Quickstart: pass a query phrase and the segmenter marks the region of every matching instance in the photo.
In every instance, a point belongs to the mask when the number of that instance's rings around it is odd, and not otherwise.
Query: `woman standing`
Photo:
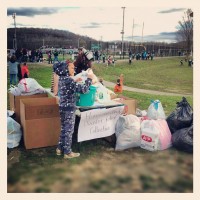
[[[16,60],[16,56],[14,55],[12,55],[8,64],[9,68],[10,80],[10,85],[14,84],[15,85],[17,84],[17,80],[18,68],[18,62]]]

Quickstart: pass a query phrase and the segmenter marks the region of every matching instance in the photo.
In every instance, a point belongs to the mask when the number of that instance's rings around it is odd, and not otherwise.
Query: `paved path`
[[[124,90],[129,91],[141,93],[150,94],[161,95],[176,96],[192,96],[192,94],[179,94],[175,93],[163,92],[159,91],[149,90],[134,88],[126,86],[124,86]],[[108,87],[114,88],[115,84],[116,83],[109,82],[104,80],[104,82],[103,80],[105,86]]]

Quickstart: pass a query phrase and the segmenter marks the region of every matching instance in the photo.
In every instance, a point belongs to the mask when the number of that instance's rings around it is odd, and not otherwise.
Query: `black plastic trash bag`
[[[191,153],[193,153],[193,125],[187,128],[184,128],[177,131],[172,135],[172,145],[176,148],[180,150],[185,151]]]
[[[176,103],[177,105],[176,109],[168,116],[166,120],[170,129],[170,130],[172,134],[178,130],[184,128],[190,127],[192,125],[193,121],[193,110],[192,108],[187,101],[185,97],[183,97],[181,102],[178,102]]]

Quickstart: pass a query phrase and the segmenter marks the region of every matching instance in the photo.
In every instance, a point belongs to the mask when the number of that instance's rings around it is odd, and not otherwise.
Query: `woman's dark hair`
[[[14,55],[12,55],[10,59],[11,64],[12,63],[16,62],[16,56]]]

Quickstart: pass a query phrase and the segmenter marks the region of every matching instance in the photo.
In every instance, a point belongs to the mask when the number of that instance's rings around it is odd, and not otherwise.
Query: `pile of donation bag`
[[[129,115],[120,116],[116,124],[116,132],[115,130],[116,137],[116,141],[115,150],[122,150],[130,148],[139,147],[151,151],[155,151],[164,150],[169,148],[173,146],[178,149],[184,151],[192,153],[193,151],[193,111],[191,107],[187,101],[185,97],[183,97],[182,101],[177,103],[177,108],[166,118],[161,102],[158,100],[152,101],[147,111],[143,116]]]

